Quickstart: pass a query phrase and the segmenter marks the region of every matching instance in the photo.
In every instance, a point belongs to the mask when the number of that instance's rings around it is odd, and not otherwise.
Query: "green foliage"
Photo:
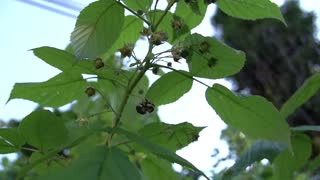
[[[14,152],[18,152],[20,150],[21,146],[25,144],[25,140],[17,128],[1,128],[0,131],[0,137],[1,137],[0,141],[1,145],[0,149],[0,153],[3,154]]]
[[[232,167],[226,172],[225,177],[225,178],[235,176],[239,174],[241,172],[245,170],[245,168],[249,166],[255,162],[259,162],[265,158],[269,160],[269,162],[271,162],[286,148],[281,144],[276,142],[270,141],[261,140],[256,142],[247,150],[247,151],[240,156]]]
[[[37,148],[38,148],[42,151],[47,151],[51,149],[56,149],[61,147],[67,140],[68,132],[64,124],[63,120],[57,117],[49,111],[45,110],[38,110],[40,111],[35,111],[30,114],[23,119],[19,126],[19,131],[24,138],[25,138],[27,143]]]
[[[303,134],[294,134],[291,140],[292,140],[292,146],[293,152],[286,150],[276,157],[274,161],[274,175],[273,179],[292,179],[293,177],[293,172],[298,169],[302,167],[308,160],[311,154],[311,145],[309,137]]]
[[[317,73],[313,75],[313,76],[306,80],[304,84],[288,99],[283,106],[282,105],[281,112],[282,116],[286,118],[287,117],[292,113],[299,107],[307,101],[319,90],[320,86],[320,73]]]
[[[190,30],[197,26],[199,24],[200,24],[203,18],[206,13],[207,7],[206,9],[206,4],[202,1],[197,2],[198,4],[198,12],[193,11],[192,7],[191,9],[189,4],[184,1],[178,1],[177,4],[176,11],[175,9],[174,15],[180,17],[188,28]]]
[[[277,141],[286,145],[290,146],[290,130],[288,125],[274,106],[269,102],[263,98],[258,96],[239,97],[234,94],[226,88],[216,83],[212,88],[208,88],[206,92],[206,97],[209,104],[214,108],[217,113],[226,123],[238,128],[240,130],[245,134],[250,137],[258,139],[264,139],[273,141]]]
[[[105,59],[108,58],[114,54],[114,53],[127,44],[133,43],[134,44],[140,37],[140,32],[142,31],[143,27],[143,23],[141,20],[134,16],[125,16],[123,26],[120,32],[120,34],[116,41],[113,43],[112,44],[111,48],[107,51],[106,52],[103,56]]]
[[[81,75],[70,72],[63,72],[45,82],[39,83],[16,83],[11,93],[9,100],[14,99],[20,98],[30,100],[38,103],[44,107],[53,107],[55,108],[66,104],[81,97],[84,93],[84,91],[87,85],[86,81],[82,77]]]
[[[211,87],[196,78],[218,79],[233,75],[241,70],[245,63],[245,54],[226,45],[213,38],[191,33],[191,29],[197,26],[202,20],[206,12],[208,1],[179,1],[173,0],[167,1],[167,6],[163,11],[157,8],[158,3],[150,0],[133,1],[100,0],[92,3],[81,11],[71,36],[71,44],[65,51],[51,47],[40,47],[33,50],[34,55],[62,72],[47,81],[39,83],[18,83],[14,86],[9,99],[23,98],[37,103],[41,106],[22,120],[17,129],[12,128],[0,129],[0,154],[22,151],[19,160],[27,159],[26,163],[20,165],[14,176],[18,179],[23,177],[33,179],[183,179],[171,167],[171,163],[177,163],[199,175],[209,178],[195,166],[174,152],[197,140],[203,127],[195,127],[187,122],[175,125],[161,123],[156,113],[158,106],[174,102],[190,90],[194,80],[207,87],[206,100],[226,123],[248,136],[258,140],[236,163],[228,172],[235,175],[256,161],[266,158],[271,161],[275,159],[275,177],[283,177],[279,173],[283,162],[288,159],[293,164],[286,172],[286,177],[291,177],[292,173],[305,163],[310,154],[310,144],[307,138],[297,135],[291,136],[290,128],[276,108],[262,97],[256,96],[243,97],[237,96],[223,86],[216,84]],[[278,7],[268,1],[237,1],[221,0],[217,2],[220,9],[233,16],[248,19],[257,19],[269,17],[284,21]],[[148,40],[149,47],[145,50],[146,56],[142,58],[136,56],[135,43],[140,39]],[[306,90],[300,90],[298,94],[303,94],[303,99],[288,105],[291,112],[307,100],[315,90],[304,96]],[[75,101],[68,112],[42,110],[44,106],[56,108]],[[146,73],[149,69],[154,73],[163,72],[160,78],[150,86]],[[185,71],[173,68],[172,64],[179,62],[182,58],[186,59],[189,70]],[[174,48],[156,53],[154,48],[164,43],[171,43]],[[308,81],[303,89],[308,89],[312,83]],[[132,13],[125,16],[124,9]],[[84,74],[94,75],[83,79]],[[163,69],[170,69],[169,73],[164,73]],[[167,66],[162,65],[161,62],[166,62]]]
[[[182,46],[186,48],[189,53],[186,59],[188,63],[190,73],[194,76],[199,77],[214,79],[222,78],[228,76],[232,75],[240,71],[244,64],[245,60],[245,55],[243,52],[235,50],[223,44],[212,38],[204,37],[199,34],[192,34],[183,40]]]
[[[173,163],[177,163],[183,166],[198,172],[199,173],[200,173],[204,176],[209,179],[206,175],[189,162],[188,161],[169,150],[157,144],[155,144],[144,138],[140,136],[125,130],[119,128],[115,129],[111,129],[107,128],[106,131],[110,133],[116,132],[125,136],[130,140],[135,142],[143,148],[148,151],[156,155]]]
[[[220,9],[227,14],[231,16],[243,19],[252,20],[264,18],[275,18],[285,23],[285,21],[282,15],[278,6],[270,1],[271,0],[235,0],[237,1],[231,0],[220,0],[217,2],[219,9]]]
[[[177,173],[171,168],[171,164],[168,162],[164,160],[152,155],[148,155],[147,158],[143,159],[141,163],[141,166],[144,173],[147,178],[147,179],[158,180],[164,180],[162,179],[171,180],[175,180],[179,179]]]
[[[319,64],[319,45],[318,40],[314,37],[315,27],[315,17],[313,13],[304,11],[299,6],[298,1],[286,1],[281,9],[288,25],[288,28],[281,23],[270,20],[248,21],[244,21],[229,17],[219,10],[213,19],[213,23],[223,32],[223,40],[229,45],[246,52],[247,59],[246,64],[242,70],[230,78],[236,85],[232,87],[239,93],[253,94],[262,96],[269,100],[275,106],[280,109],[283,105],[297,90],[307,79],[317,73],[317,68]],[[292,98],[290,105],[286,107],[288,111],[285,117],[287,121],[294,131],[308,131],[317,130],[316,126],[308,126],[311,125],[318,125],[319,105],[319,93],[307,101],[308,94],[301,93],[301,101],[294,98]],[[275,173],[271,171],[267,177],[261,175],[258,167],[262,167],[262,169],[269,169],[273,164],[265,164],[263,160],[263,163],[259,162],[246,167],[246,172],[241,172],[238,179],[246,179],[251,178],[256,179],[268,179]],[[317,178],[314,170],[310,169],[308,164],[289,173],[293,174],[293,179],[300,179]],[[319,149],[317,140],[319,135],[314,132],[308,132],[308,136],[312,137],[312,155],[309,160],[309,162],[318,155]],[[234,147],[238,141],[227,141]],[[238,137],[248,140],[239,134]],[[274,53],[277,49],[281,53]],[[315,91],[310,87],[310,91]]]
[[[162,76],[151,86],[146,95],[146,97],[152,101],[155,105],[161,105],[171,103],[177,100],[190,90],[192,86],[193,81],[189,78],[182,74],[188,74],[187,72],[181,71],[173,71]]]
[[[320,132],[320,126],[316,126],[306,125],[302,125],[304,126],[299,126],[291,128],[292,130],[297,131],[313,131]]]
[[[132,9],[136,11],[141,10],[139,11],[146,12],[147,12],[151,6],[153,1],[154,0],[124,0],[125,4]]]
[[[84,9],[83,9],[78,17],[75,28],[71,35],[71,43],[76,56],[78,59],[89,58],[95,58],[107,51],[113,44],[118,38],[120,34],[124,20],[124,9],[114,1],[100,0],[92,3]]]
[[[48,175],[47,177],[40,177],[39,179],[47,180],[62,179],[76,179],[80,180],[95,179],[111,179],[128,180],[126,179],[140,180],[141,176],[137,168],[132,164],[130,162],[128,158],[124,152],[117,148],[108,148],[104,146],[98,146],[90,149],[77,160],[72,163],[69,167]]]
[[[149,140],[160,145],[169,149],[172,151],[175,151],[180,149],[186,146],[192,142],[197,140],[199,132],[204,128],[200,127],[194,127],[192,124],[188,123],[183,123],[175,125],[173,125],[162,123],[153,123],[145,126],[138,131],[139,135],[145,137]]]

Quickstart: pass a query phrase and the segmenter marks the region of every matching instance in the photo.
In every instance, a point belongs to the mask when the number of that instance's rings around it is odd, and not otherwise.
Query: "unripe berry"
[[[167,33],[163,31],[158,31],[160,32],[156,32],[151,35],[150,42],[155,45],[161,45],[163,42],[168,40],[168,35]]]
[[[121,58],[130,57],[132,56],[133,48],[134,50],[134,45],[130,43],[128,44],[127,44],[121,48],[119,50],[121,54]]]
[[[149,36],[151,34],[151,30],[149,28],[145,28],[145,26],[142,31],[139,33],[144,36]]]
[[[182,19],[174,19],[173,21],[172,19],[171,26],[174,30],[181,30],[184,26],[184,21],[183,23]]]
[[[139,10],[138,9],[137,14],[141,16],[142,15],[145,13],[141,10]]]
[[[200,43],[199,49],[200,53],[205,53],[209,52],[210,44],[206,41],[202,41],[204,42]]]

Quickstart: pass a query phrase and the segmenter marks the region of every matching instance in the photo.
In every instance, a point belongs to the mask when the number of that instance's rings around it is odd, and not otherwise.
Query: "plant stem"
[[[199,80],[188,74],[182,72],[171,67],[166,66],[158,64],[153,64],[152,67],[159,67],[169,69],[178,73],[195,81],[209,88],[210,88],[212,87],[208,85]]]
[[[139,73],[131,84],[129,84],[127,89],[126,89],[124,98],[121,103],[119,108],[119,112],[116,115],[115,120],[114,118],[112,128],[114,128],[118,126],[120,122],[124,109],[126,105],[133,90],[144,75],[148,68],[144,68],[143,70],[139,72]],[[111,144],[112,138],[114,134],[115,133],[110,133],[107,138],[106,145],[110,146]]]
[[[134,88],[136,87],[138,83],[142,78],[145,74],[146,71],[151,67],[150,60],[153,58],[152,53],[153,46],[150,42],[147,54],[143,61],[145,64],[142,68],[142,69],[134,79],[134,77],[128,82],[128,86],[126,89],[125,93],[124,98],[121,103],[119,108],[119,112],[117,113],[113,122],[112,128],[116,128],[119,124],[125,107]],[[111,146],[112,136],[113,138],[114,133],[109,133],[105,143],[107,146]]]
[[[176,1],[177,0],[171,0],[168,4],[165,10],[164,11],[164,12],[161,16],[157,22],[153,27],[152,25],[152,30],[154,33],[157,29],[159,25],[162,21],[168,12],[174,4]]]
[[[140,15],[135,12],[135,11],[128,7],[124,4],[119,1],[116,1],[117,3],[125,9],[132,13],[133,14],[137,17],[141,19],[143,21],[149,26],[152,24]]]

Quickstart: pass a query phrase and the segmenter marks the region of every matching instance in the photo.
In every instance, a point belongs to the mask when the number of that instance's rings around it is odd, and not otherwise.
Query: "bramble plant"
[[[159,0],[100,0],[92,3],[82,10],[77,20],[74,30],[71,34],[71,43],[65,51],[51,47],[43,47],[32,49],[34,55],[62,72],[45,82],[35,83],[16,83],[8,100],[20,98],[36,102],[42,107],[57,108],[69,103],[76,101],[72,106],[73,115],[60,113],[39,109],[34,111],[23,119],[17,128],[0,128],[0,154],[24,151],[29,153],[28,164],[20,170],[17,179],[114,179],[118,180],[123,179],[182,179],[172,168],[170,163],[177,163],[210,179],[206,175],[189,162],[174,152],[196,140],[203,127],[195,127],[188,123],[184,123],[173,125],[160,122],[156,112],[158,106],[174,102],[190,90],[193,83],[199,83],[207,87],[206,98],[208,102],[225,123],[240,130],[246,137],[255,139],[256,143],[224,174],[224,178],[231,178],[254,162],[267,158],[274,166],[274,179],[291,179],[294,171],[306,164],[311,152],[311,145],[307,136],[297,131],[320,130],[315,126],[307,126],[290,129],[285,118],[312,96],[319,88],[320,75],[315,73],[283,106],[280,111],[264,98],[259,96],[245,96],[236,94],[220,84],[208,85],[197,79],[197,77],[212,79],[224,78],[239,72],[245,63],[245,53],[234,49],[211,37],[205,37],[199,34],[191,34],[191,30],[201,22],[205,14],[208,4],[215,3],[220,10],[233,17],[248,20],[267,18],[277,19],[286,24],[278,7],[268,0],[167,0],[165,10],[158,9]],[[149,44],[143,59],[136,56],[135,43],[143,37]],[[162,76],[149,87],[146,71]],[[185,71],[174,68],[175,63],[187,63],[189,70]],[[160,46],[164,43],[170,43],[172,48],[156,52],[154,48]],[[165,73],[161,70],[166,69],[170,71]],[[83,74],[94,75],[88,77]]]

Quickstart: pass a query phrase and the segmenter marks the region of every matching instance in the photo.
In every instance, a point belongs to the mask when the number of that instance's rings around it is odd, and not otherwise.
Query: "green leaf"
[[[19,98],[33,101],[38,103],[44,107],[51,107],[55,108],[66,104],[83,96],[85,90],[87,85],[86,81],[82,77],[81,75],[67,72],[63,72],[45,82],[37,83],[17,83],[15,84],[8,100],[15,99]]]
[[[0,134],[1,138],[8,142],[14,146],[18,148],[19,148],[23,145],[25,144],[25,140],[18,130],[17,128],[0,128]]]
[[[320,132],[320,126],[314,125],[305,125],[301,126],[298,126],[290,128],[295,131],[311,131]]]
[[[320,73],[316,73],[305,81],[304,83],[283,105],[280,112],[284,118],[286,118],[291,114],[300,106],[303,104],[314,95],[316,94],[320,87]]]
[[[208,102],[225,123],[238,129],[248,136],[253,138],[262,139],[280,142],[286,145],[290,146],[290,130],[288,125],[276,108],[268,101],[262,97],[259,96],[239,97],[234,94],[228,89],[223,86],[218,84],[214,84],[212,88],[208,88],[206,92],[206,98]]]
[[[181,29],[174,29],[172,25],[172,22],[175,20],[180,20],[184,22],[184,20],[180,17],[176,15],[171,13],[172,12],[167,12],[167,13],[162,20],[157,29],[158,33],[160,31],[166,32],[168,36],[168,40],[167,41],[172,44],[175,44],[175,42],[183,37],[189,33],[190,33],[191,29],[186,25],[182,26]],[[155,11],[151,11],[148,13],[148,17],[150,21],[155,20],[155,22],[159,22],[158,21],[162,16],[164,13],[165,12],[161,10],[157,10]]]
[[[273,164],[274,166],[274,175],[273,179],[293,179],[293,174],[295,170],[297,170],[307,163],[309,158],[311,154],[311,149],[312,149],[310,140],[308,136],[304,134],[295,134],[292,138],[292,145],[293,153],[288,149],[284,151],[275,159]]]
[[[171,103],[177,100],[190,90],[192,86],[193,81],[190,77],[186,77],[190,74],[189,73],[184,71],[172,71],[160,77],[157,81],[152,84],[146,95],[146,96],[150,101],[156,105],[161,105]],[[184,75],[181,74],[186,74]]]
[[[77,59],[91,58],[95,58],[106,52],[119,37],[124,20],[124,10],[116,1],[106,0],[101,0],[92,3],[81,11],[78,17],[75,28],[71,35],[71,43]]]
[[[154,143],[158,144],[172,151],[175,151],[182,148],[186,146],[190,143],[197,140],[199,132],[204,128],[202,127],[195,127],[191,124],[186,122],[175,125],[158,122],[159,123],[155,123],[149,124],[140,129],[138,133],[140,136],[144,137],[150,141]]]
[[[125,136],[130,140],[135,142],[141,146],[143,148],[148,151],[149,151],[154,154],[173,163],[177,163],[183,166],[193,170],[201,174],[208,179],[209,179],[206,175],[188,161],[169,150],[159,145],[153,143],[139,135],[132,133],[123,129],[117,128],[113,129],[109,128],[105,128],[104,130],[110,133],[117,133]]]
[[[286,24],[279,7],[274,3],[269,0],[218,0],[217,3],[218,7],[224,12],[229,15],[235,17],[248,20],[253,20],[265,18],[274,18],[279,20]]]
[[[314,171],[320,167],[320,155],[318,155],[314,158],[313,158],[307,167],[307,168],[309,172],[313,172]]]
[[[6,154],[20,151],[20,149],[14,146],[3,139],[0,139],[0,154]]]
[[[157,115],[156,113],[152,113],[147,115],[143,115],[139,114],[136,110],[136,106],[141,103],[142,103],[145,95],[144,95],[147,90],[149,86],[149,82],[147,76],[143,76],[142,78],[134,89],[132,93],[127,102],[121,117],[122,127],[128,130],[136,132],[147,123],[151,123],[159,120],[155,119]],[[103,95],[110,102],[108,102],[115,111],[119,111],[120,106],[121,102],[125,95],[125,88],[117,83],[113,83],[109,81],[99,79],[97,84],[93,84]],[[127,80],[133,75],[133,72],[128,71],[122,74],[128,78],[124,78],[126,81],[124,84],[127,84]]]
[[[37,173],[37,175],[41,176],[56,172],[56,171],[61,169],[64,168],[63,163],[63,159],[56,159],[52,158],[54,159],[49,159],[44,162],[43,162],[39,164],[33,168],[33,172]],[[29,163],[32,163],[42,158],[46,158],[45,157],[43,154],[36,152],[34,152],[30,155],[32,156],[28,159]]]
[[[153,2],[153,0],[123,0],[126,5],[130,8],[136,11],[140,10],[144,12],[147,12],[151,6]]]
[[[199,34],[193,34],[187,37],[186,37],[182,44],[183,49],[187,50],[189,54],[186,59],[188,63],[190,73],[194,76],[212,79],[217,79],[232,75],[240,71],[244,65],[245,59],[245,55],[242,51],[238,51],[219,42],[211,37],[204,37]],[[202,44],[207,45],[207,48],[201,49]]]
[[[185,25],[187,25],[190,30],[194,28],[201,23],[206,13],[207,7],[207,5],[203,2],[205,1],[198,1],[198,13],[195,13],[192,9],[189,4],[188,4],[184,1],[178,1],[177,4],[177,6],[174,14],[182,19]]]
[[[73,65],[76,61],[75,56],[66,51],[59,49],[51,47],[45,46],[41,47],[32,49],[34,55],[41,59],[48,64],[57,68],[62,71],[66,71],[70,70],[79,71],[77,66]]]
[[[168,162],[168,161],[161,159],[156,156],[149,154],[151,155],[147,155],[147,158],[143,159],[140,163],[145,176],[150,180],[176,180],[180,179],[177,175],[177,174],[172,168],[171,163]]]
[[[103,56],[104,59],[108,58],[125,45],[131,43],[133,44],[141,37],[140,32],[142,31],[143,27],[143,23],[141,20],[134,16],[126,16],[124,19],[124,23],[120,34],[118,39],[114,42],[112,46]]]
[[[19,126],[19,130],[22,135],[26,140],[27,143],[38,148],[43,151],[46,151],[51,149],[55,149],[61,147],[67,140],[68,136],[68,132],[64,125],[64,121],[49,111],[45,110],[39,110],[33,112],[27,116],[23,119]]]
[[[46,46],[45,46],[33,49],[32,50],[34,54],[34,55],[50,65],[62,71],[71,71],[75,73],[84,74],[97,74],[95,71],[93,62],[85,61],[81,61],[77,63],[75,63],[76,61],[76,57],[72,54],[64,50]]]
[[[243,171],[249,166],[253,163],[256,162],[260,161],[265,158],[269,160],[269,162],[272,162],[286,147],[283,145],[279,143],[270,141],[260,141],[262,140],[255,142],[248,150],[237,159],[235,163],[232,167],[228,169],[224,175],[226,179],[231,179],[230,175],[231,176],[235,176],[237,175]]]
[[[115,180],[140,180],[142,179],[137,169],[129,160],[127,156],[124,152],[117,148],[108,148],[105,146],[98,146],[94,148],[87,151],[86,153],[80,154],[80,158],[71,163],[71,165],[65,168],[61,171],[55,172],[46,177],[42,177],[38,179],[45,180],[70,179],[82,180],[86,180],[90,179],[95,180],[101,179],[100,180],[106,179]]]
[[[107,67],[102,69],[96,69],[93,61],[81,61],[75,64],[76,60],[75,56],[66,51],[51,47],[43,46],[45,47],[41,47],[33,49],[32,48],[34,55],[35,55],[42,60],[50,65],[55,67],[64,72],[66,72],[76,74],[89,74],[98,75],[98,76],[103,78],[104,79],[112,80],[123,81],[123,76],[117,74],[115,70]]]

